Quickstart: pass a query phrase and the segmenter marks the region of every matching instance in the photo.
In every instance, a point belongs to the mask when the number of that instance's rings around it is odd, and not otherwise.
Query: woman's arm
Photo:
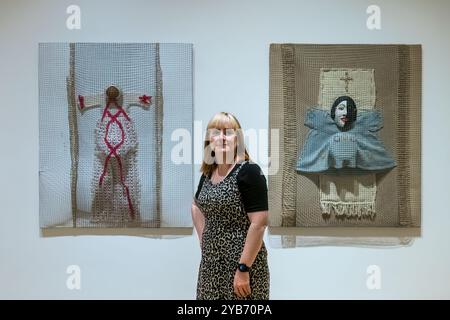
[[[268,223],[268,211],[259,211],[257,212],[247,213],[251,223],[247,233],[247,235],[244,247],[239,263],[243,263],[250,267],[253,263],[261,247],[263,240],[263,236]]]
[[[262,245],[264,233],[268,223],[268,211],[255,211],[247,214],[251,223],[247,233],[243,251],[240,258],[239,263],[243,263],[250,267],[251,267]],[[251,294],[249,273],[237,270],[235,275],[234,284],[235,292],[239,297],[244,297]]]
[[[202,238],[205,221],[204,215],[195,203],[193,200],[192,204],[191,211],[193,223],[197,233],[199,241],[201,248],[202,242]]]

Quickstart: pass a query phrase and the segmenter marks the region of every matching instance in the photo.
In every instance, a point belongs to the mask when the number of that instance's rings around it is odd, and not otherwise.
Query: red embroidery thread
[[[130,119],[122,107],[118,105],[114,100],[113,102],[109,101],[105,107],[103,113],[102,122],[107,115],[110,119],[106,126],[104,141],[110,152],[107,156],[104,163],[104,168],[102,174],[99,179],[99,185],[101,186],[105,177],[107,173],[107,169],[109,161],[113,156],[117,161],[119,168],[119,173],[121,182],[125,190],[126,195],[131,217],[134,219],[135,215],[128,187],[125,182],[123,175],[122,159],[118,153],[117,155],[117,150],[121,147],[124,142],[125,138],[125,132],[121,123],[116,118],[122,113],[126,119],[130,122]],[[115,146],[111,145],[107,138],[110,126],[115,122],[121,131],[121,141]],[[119,110],[113,115],[108,110],[110,103],[114,103]]]
[[[151,102],[151,100],[152,96],[148,96],[144,94],[143,96],[139,96],[139,99],[141,103],[146,104],[150,104]]]
[[[80,95],[78,97],[80,108],[81,110],[85,108],[84,100],[84,96]]]

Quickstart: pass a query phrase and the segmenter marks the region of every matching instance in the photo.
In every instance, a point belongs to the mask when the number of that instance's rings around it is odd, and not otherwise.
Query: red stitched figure
[[[105,95],[97,96],[79,96],[79,108],[82,113],[88,108],[101,106],[97,100],[105,100],[101,119],[97,122],[95,138],[96,142],[96,155],[94,163],[94,175],[92,181],[93,200],[92,205],[92,222],[97,223],[117,224],[124,223],[139,223],[140,219],[139,210],[140,189],[136,158],[137,157],[138,141],[134,125],[123,105],[124,100],[129,100],[126,105],[135,105],[147,108],[151,105],[151,96],[132,94],[126,95],[125,99],[117,86],[111,85],[106,90]]]

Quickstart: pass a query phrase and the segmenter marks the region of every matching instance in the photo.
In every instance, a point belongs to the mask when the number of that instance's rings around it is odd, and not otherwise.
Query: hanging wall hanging
[[[189,208],[192,192],[192,164],[175,162],[171,158],[171,150],[175,143],[171,138],[172,131],[181,128],[192,133],[192,46],[187,44],[128,43],[41,43],[39,49],[40,164],[40,224],[42,228],[134,228],[167,229],[169,234],[177,228],[191,228]]]
[[[392,237],[394,244],[405,242],[397,239],[420,234],[420,213],[421,195],[420,191],[421,145],[421,47],[417,45],[332,45],[272,44],[270,52],[270,129],[278,130],[280,138],[278,150],[269,155],[272,163],[277,156],[278,171],[269,177],[269,197],[271,234],[291,235],[282,239],[281,246],[301,245],[299,237],[307,235],[316,236],[339,235],[344,238],[358,235],[364,244],[369,237],[379,237],[379,243],[387,243],[380,238]]]

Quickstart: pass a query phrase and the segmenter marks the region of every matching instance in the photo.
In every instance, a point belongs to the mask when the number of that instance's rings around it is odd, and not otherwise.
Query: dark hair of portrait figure
[[[338,98],[337,98],[333,104],[331,108],[331,118],[336,122],[335,118],[336,114],[336,107],[344,101],[348,102],[347,103],[347,110],[345,118],[345,124],[342,126],[337,125],[342,131],[346,131],[352,128],[352,124],[356,121],[357,117],[357,110],[356,105],[354,101],[351,97],[347,96],[342,96]]]

